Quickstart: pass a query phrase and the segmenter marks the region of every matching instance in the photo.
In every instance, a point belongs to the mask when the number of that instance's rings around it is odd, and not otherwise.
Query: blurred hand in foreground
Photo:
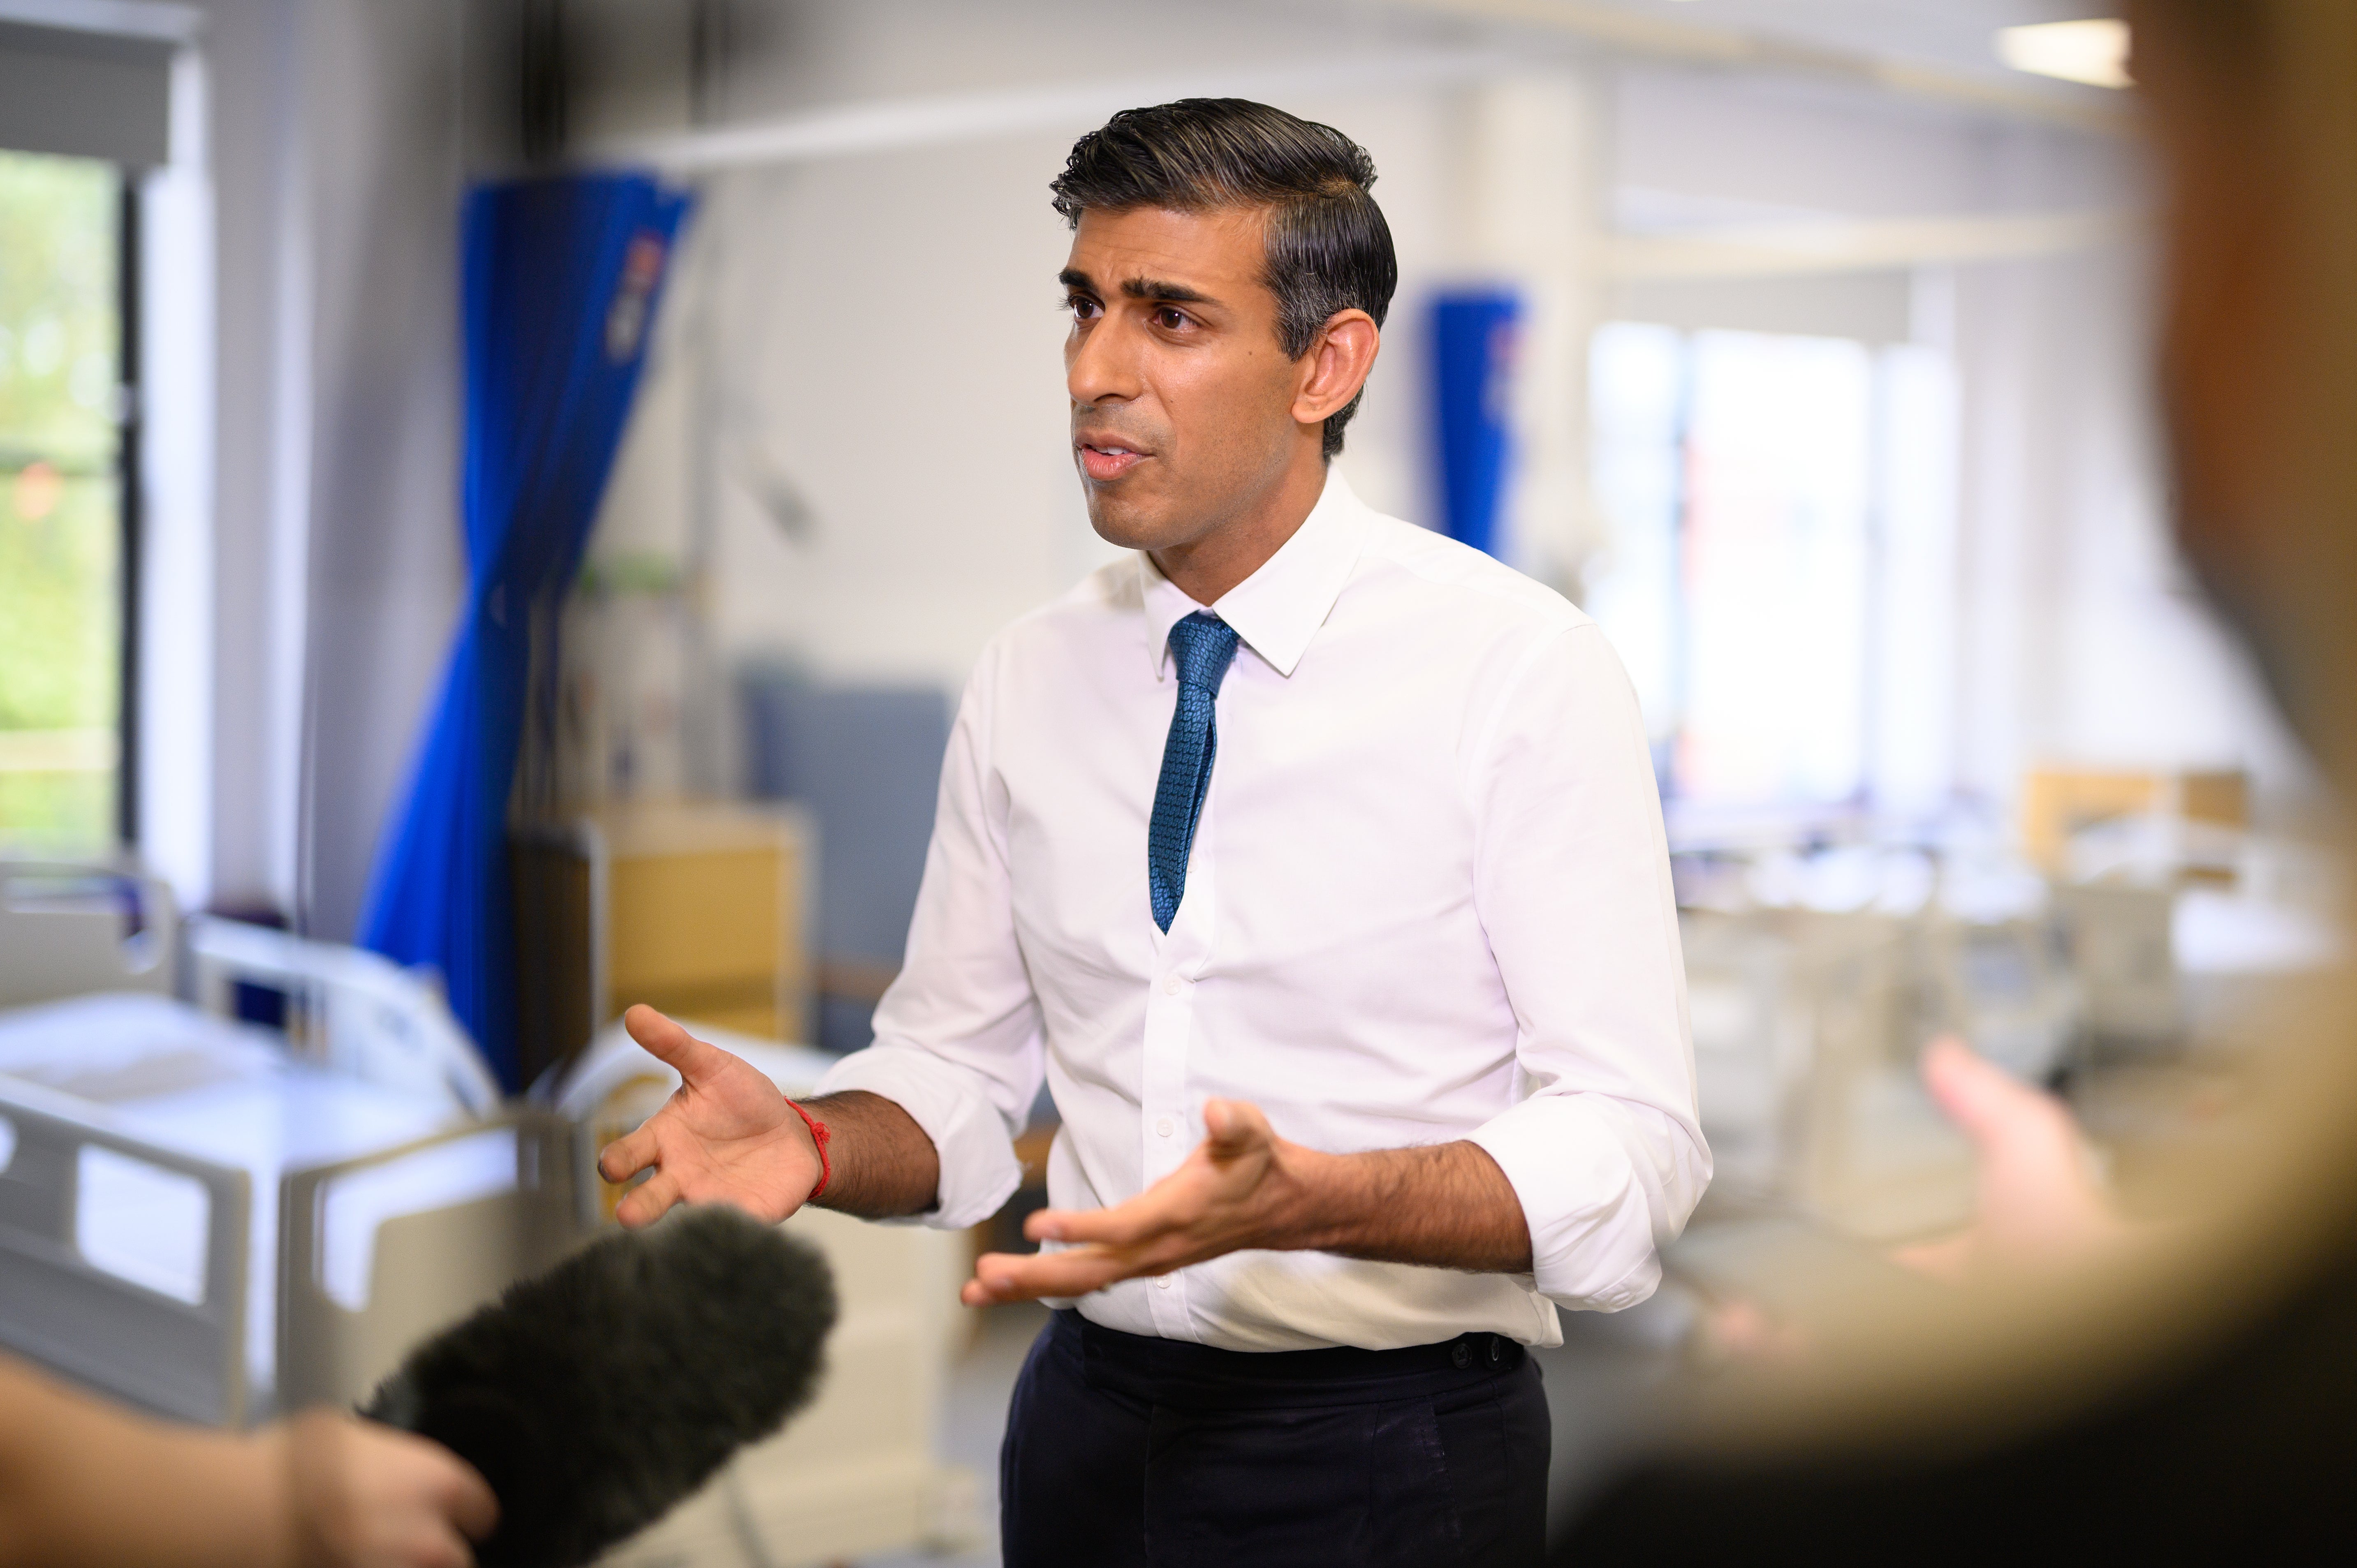
[[[682,1073],[682,1084],[653,1117],[602,1151],[597,1168],[607,1181],[619,1184],[650,1168],[653,1174],[625,1196],[615,1211],[619,1221],[630,1229],[649,1224],[679,1203],[726,1202],[770,1224],[782,1221],[802,1207],[820,1180],[823,1166],[810,1129],[770,1079],[741,1058],[699,1039],[654,1008],[640,1004],[625,1012],[624,1026],[640,1047]]]
[[[286,1445],[293,1476],[299,1568],[466,1568],[474,1562],[469,1541],[488,1538],[498,1520],[498,1502],[479,1474],[445,1448],[415,1435],[339,1414],[315,1411],[276,1430]]]
[[[2076,1262],[2122,1239],[2127,1233],[2097,1175],[2093,1159],[2069,1110],[2053,1096],[2021,1083],[1951,1036],[1934,1041],[1924,1052],[1920,1069],[1934,1101],[1975,1145],[1976,1170],[1975,1212],[1968,1227],[1951,1237],[1894,1250],[1893,1260],[1934,1279],[1958,1283],[1992,1269],[2051,1267]]]
[[[243,1434],[171,1424],[126,1412],[0,1356],[0,1568],[468,1568],[474,1561],[470,1541],[487,1538],[498,1521],[498,1503],[479,1473],[436,1443],[345,1415],[317,1411]]]

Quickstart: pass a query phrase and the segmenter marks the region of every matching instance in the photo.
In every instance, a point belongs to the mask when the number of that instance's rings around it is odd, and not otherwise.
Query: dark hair
[[[1051,183],[1055,209],[1075,229],[1084,209],[1120,211],[1149,207],[1189,213],[1240,206],[1267,209],[1263,280],[1277,300],[1280,343],[1292,360],[1307,352],[1326,322],[1345,308],[1362,309],[1381,327],[1397,283],[1397,264],[1388,224],[1369,191],[1376,174],[1367,153],[1338,131],[1256,102],[1234,99],[1192,99],[1121,112],[1074,145],[1063,173]],[[1324,422],[1323,451],[1328,459],[1342,451],[1344,429],[1363,392]]]

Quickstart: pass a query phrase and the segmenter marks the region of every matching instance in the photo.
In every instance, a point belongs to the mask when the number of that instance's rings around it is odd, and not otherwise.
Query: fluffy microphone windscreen
[[[482,1472],[501,1505],[496,1532],[477,1550],[481,1568],[575,1568],[652,1522],[702,1485],[740,1446],[773,1434],[812,1394],[837,1305],[829,1269],[816,1251],[731,1208],[682,1209],[650,1230],[602,1239],[425,1343],[377,1391],[361,1413],[443,1443]]]

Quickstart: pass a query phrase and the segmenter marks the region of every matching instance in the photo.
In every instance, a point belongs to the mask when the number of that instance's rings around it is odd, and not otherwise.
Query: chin
[[[1092,529],[1102,538],[1119,548],[1151,551],[1174,542],[1166,521],[1156,509],[1136,499],[1120,497],[1093,487],[1086,487],[1087,506]]]

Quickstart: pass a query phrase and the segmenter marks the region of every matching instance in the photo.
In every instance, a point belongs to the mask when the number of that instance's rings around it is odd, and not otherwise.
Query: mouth
[[[1079,440],[1076,444],[1078,457],[1084,473],[1092,482],[1107,482],[1122,477],[1151,455],[1110,438]]]

